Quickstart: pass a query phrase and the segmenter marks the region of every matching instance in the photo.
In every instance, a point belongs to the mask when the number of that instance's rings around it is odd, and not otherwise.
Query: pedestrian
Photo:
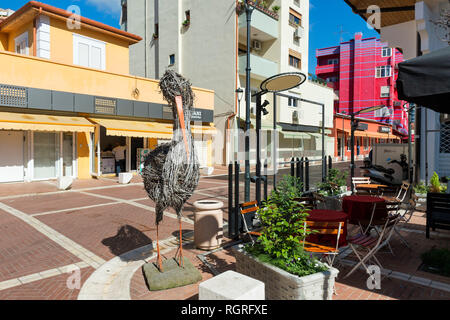
[[[125,170],[125,160],[126,146],[121,144],[122,143],[116,143],[115,146],[112,151],[114,155],[115,159],[116,176],[118,176],[120,172],[124,172]]]

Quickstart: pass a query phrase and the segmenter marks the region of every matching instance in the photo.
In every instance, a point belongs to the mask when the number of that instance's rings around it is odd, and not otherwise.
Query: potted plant
[[[340,198],[347,193],[347,172],[334,169],[330,169],[328,174],[324,182],[318,184],[318,193],[322,195],[325,199],[325,205],[327,209],[338,210],[342,210],[341,205]]]
[[[266,299],[277,300],[287,300],[332,299],[335,278],[339,270],[330,267],[303,250],[302,242],[312,232],[308,229],[304,229],[304,224],[309,212],[295,199],[302,196],[301,181],[294,177],[285,176],[261,207],[257,213],[263,228],[255,244],[240,245],[233,247],[236,258],[236,271],[265,283]]]
[[[278,13],[281,8],[280,6],[276,5],[275,4],[272,8],[272,10],[275,14],[279,14]]]
[[[186,19],[187,20],[184,20],[182,24],[183,24],[184,27],[188,27],[190,24],[190,20]]]

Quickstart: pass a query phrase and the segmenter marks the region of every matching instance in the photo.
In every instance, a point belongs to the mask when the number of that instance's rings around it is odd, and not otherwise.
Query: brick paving
[[[0,203],[37,219],[42,226],[48,226],[57,233],[50,236],[45,229],[28,224],[26,219],[19,219],[9,212],[0,210],[0,300],[9,299],[77,299],[79,290],[68,290],[66,283],[69,274],[62,273],[4,289],[4,282],[26,276],[33,277],[36,273],[50,274],[52,270],[82,261],[80,250],[94,259],[99,259],[99,265],[92,267],[87,264],[81,271],[81,286],[89,278],[100,264],[129,251],[152,243],[156,238],[154,203],[148,199],[139,176],[134,176],[130,185],[124,186],[118,184],[116,177],[75,181],[70,192],[57,191],[55,181],[0,185]],[[359,269],[347,279],[341,279],[351,268],[347,265],[339,265],[340,274],[336,286],[338,293],[334,300],[382,300],[449,299],[450,295],[440,284],[450,284],[449,278],[419,271],[421,253],[433,247],[448,248],[450,244],[450,232],[439,231],[426,241],[424,231],[425,218],[423,212],[417,212],[408,225],[408,232],[402,231],[402,235],[407,239],[413,249],[407,249],[394,236],[391,242],[395,254],[381,253],[377,255],[385,268],[428,280],[440,285],[426,286],[392,277],[382,280],[382,290],[369,290],[366,285],[367,275]],[[188,220],[182,222],[183,232],[194,231],[192,222],[194,210],[193,203],[198,200],[217,199],[224,202],[224,220],[227,221],[228,199],[227,176],[215,177],[203,177],[195,194],[186,204],[183,213]],[[131,299],[142,300],[173,300],[198,299],[198,284],[159,292],[148,292],[140,267],[132,276],[130,284]],[[229,248],[206,255],[206,260],[218,272],[235,269],[235,259]],[[192,243],[184,246],[186,255],[202,273],[202,282],[215,275],[197,256],[205,252],[193,248]],[[178,225],[173,209],[168,209],[160,228],[160,239],[166,239],[177,235]],[[68,252],[64,237],[80,246]],[[174,249],[164,255],[170,259],[176,253]],[[215,173],[227,174],[227,168],[217,169]],[[351,254],[346,257],[346,261],[357,261]],[[250,192],[253,198],[255,190],[252,183]],[[240,195],[242,201],[244,195],[242,183]]]

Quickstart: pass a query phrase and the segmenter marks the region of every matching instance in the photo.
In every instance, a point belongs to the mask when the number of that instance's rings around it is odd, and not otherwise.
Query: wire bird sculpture
[[[172,109],[173,117],[173,136],[171,142],[160,145],[148,154],[145,160],[142,174],[144,183],[144,187],[148,195],[156,204],[157,250],[157,259],[160,271],[163,272],[159,244],[159,224],[163,219],[163,213],[166,208],[171,207],[175,210],[179,221],[179,265],[184,267],[182,243],[182,233],[181,228],[182,208],[185,203],[192,195],[198,184],[199,178],[199,163],[195,151],[190,125],[194,97],[190,82],[174,71],[168,70],[160,80],[159,86],[164,98]]]

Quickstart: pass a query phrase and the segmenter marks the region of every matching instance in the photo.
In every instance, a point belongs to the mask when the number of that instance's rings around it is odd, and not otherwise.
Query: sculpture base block
[[[163,259],[162,266],[164,272],[160,272],[157,266],[157,263],[147,263],[143,265],[142,270],[147,286],[150,291],[156,291],[169,289],[188,285],[196,283],[202,279],[201,274],[188,259],[184,258],[184,268],[179,266],[175,258],[164,260]]]

